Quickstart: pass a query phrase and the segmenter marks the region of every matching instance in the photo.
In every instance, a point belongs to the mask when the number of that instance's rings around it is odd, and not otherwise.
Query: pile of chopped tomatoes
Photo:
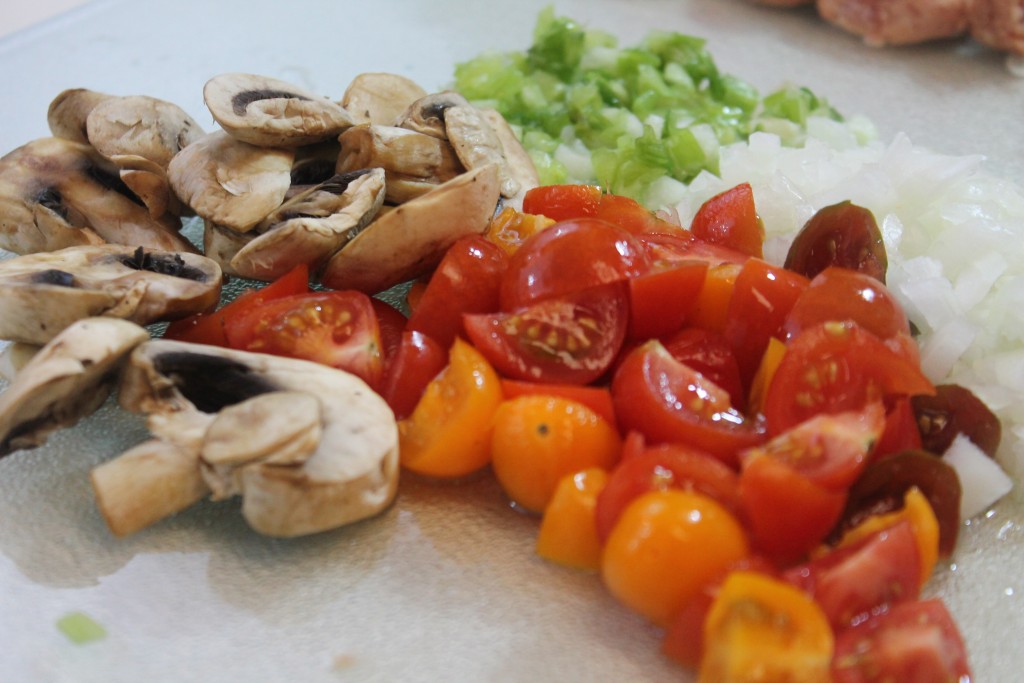
[[[167,336],[306,358],[357,373],[387,400],[399,418],[401,461],[406,470],[437,479],[459,479],[489,467],[515,506],[540,515],[537,553],[557,563],[597,571],[613,596],[664,629],[663,652],[699,672],[700,681],[966,681],[971,677],[962,638],[942,602],[919,597],[936,561],[952,554],[959,524],[960,481],[939,456],[953,435],[936,433],[935,425],[965,424],[990,453],[998,443],[998,421],[961,387],[936,387],[923,375],[908,319],[884,284],[887,259],[871,213],[847,202],[823,209],[802,229],[782,267],[762,259],[764,233],[749,185],[740,185],[707,201],[687,230],[627,200],[588,186],[542,186],[527,193],[522,212],[504,209],[484,233],[453,244],[431,276],[408,290],[409,317],[360,292],[310,292],[302,269],[213,313],[172,324]]]

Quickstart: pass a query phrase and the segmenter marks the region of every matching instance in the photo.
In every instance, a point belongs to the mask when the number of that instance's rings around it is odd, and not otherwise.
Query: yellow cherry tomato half
[[[399,422],[400,460],[404,468],[423,475],[439,478],[461,478],[485,467],[490,459],[490,443],[492,419],[502,399],[500,378],[483,356],[465,341],[457,338],[450,350],[448,366],[430,382],[410,416]]]
[[[616,429],[589,407],[567,398],[537,394],[522,396],[502,402],[495,415],[491,449],[493,471],[506,494],[517,505],[528,511],[541,513],[549,503],[561,478],[591,466],[609,470],[617,461],[621,451],[621,439]]]
[[[719,577],[728,567],[748,554],[748,539],[741,524],[725,507],[706,495],[678,489],[647,492],[629,504],[616,523],[604,547],[601,566],[602,577],[607,588],[620,602],[662,627],[696,595],[705,584]]]
[[[789,683],[819,683],[830,680],[829,669],[834,648],[834,637],[829,623],[822,609],[800,589],[758,572],[739,571],[728,574],[713,602],[704,624],[704,651],[699,672],[699,683],[750,683],[766,681],[785,681]]]
[[[599,468],[591,468],[564,476],[560,481],[550,502],[544,511],[536,544],[536,554],[546,559],[573,568],[597,571],[600,565],[601,546],[595,521],[596,500],[608,480],[608,472]]]

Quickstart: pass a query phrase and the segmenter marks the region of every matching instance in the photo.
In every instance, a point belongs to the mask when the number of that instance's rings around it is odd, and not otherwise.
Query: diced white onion
[[[943,460],[955,469],[960,479],[962,491],[960,514],[962,520],[966,520],[984,512],[1012,489],[1012,482],[1010,478],[993,459],[988,456],[963,435],[958,435],[943,456]]]

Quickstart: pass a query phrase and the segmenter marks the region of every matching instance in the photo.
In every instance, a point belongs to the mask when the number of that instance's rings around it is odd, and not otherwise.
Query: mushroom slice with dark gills
[[[443,91],[429,94],[411,103],[408,107],[395,121],[393,125],[442,139],[447,139],[447,133],[444,120],[444,114],[447,109],[454,106],[470,106],[469,101],[459,93],[452,91]]]
[[[187,146],[172,159],[169,165],[168,174],[173,191],[199,216],[218,225],[240,232],[250,231],[282,203],[291,184],[291,172],[295,154],[294,150],[260,147],[241,142],[221,131],[216,131]]]
[[[207,257],[190,253],[149,251],[118,245],[68,247],[62,250],[21,256],[0,263],[0,339],[36,344],[45,343],[78,319],[97,316],[125,319],[140,324],[171,320],[211,309],[219,301],[223,277],[219,265]]]
[[[256,229],[257,236],[240,248],[230,261],[232,271],[244,277],[261,280],[273,280],[283,275],[299,264],[308,264],[311,272],[315,272],[340,248],[373,220],[383,203],[385,194],[385,172],[379,167],[336,176],[292,198],[271,214]]]
[[[0,247],[19,254],[53,250],[75,245],[108,243],[141,246],[150,249],[177,251],[196,251],[195,247],[179,233],[181,221],[170,217],[153,218],[143,204],[120,179],[116,168],[89,146],[57,138],[42,138],[17,148],[0,159]]]
[[[491,164],[462,174],[419,197],[382,214],[333,256],[320,275],[321,284],[334,289],[354,289],[373,294],[426,273],[436,266],[449,246],[462,236],[484,232],[494,213],[499,199],[499,179],[497,165]]]
[[[5,392],[0,395],[0,457],[15,450],[35,447],[43,444],[51,433],[60,427],[69,426],[93,412],[105,401],[117,379],[121,361],[138,345],[150,337],[145,329],[127,321],[107,318],[91,318],[75,322],[48,343],[21,368]]]
[[[356,118],[358,123],[370,123],[390,125],[415,101],[427,95],[426,91],[412,80],[400,75],[380,72],[370,72],[357,75],[346,89],[340,104]]]
[[[172,103],[146,96],[128,96],[124,97],[108,97],[96,104],[89,113],[86,120],[88,141],[100,154],[116,165],[125,184],[146,203],[152,215],[159,217],[169,210],[176,214],[180,213],[180,206],[170,187],[167,177],[167,168],[171,160],[180,150],[199,139],[206,133],[184,110]]]
[[[166,340],[154,340],[137,347],[125,369],[118,397],[123,408],[145,414],[156,439],[111,461],[95,469],[92,477],[97,500],[112,530],[119,535],[133,532],[157,520],[151,509],[168,510],[165,489],[187,492],[202,488],[199,477],[217,499],[241,494],[243,516],[254,530],[271,536],[292,537],[324,531],[378,514],[391,504],[398,486],[398,437],[396,420],[384,401],[355,375],[307,361]],[[182,420],[189,428],[185,437],[175,436],[183,431],[166,426]],[[177,498],[180,504],[190,499],[187,493]]]
[[[345,131],[339,138],[341,149],[336,169],[338,173],[346,173],[361,169],[379,167],[384,169],[386,176],[386,200],[390,203],[402,203],[425,193],[462,173],[464,169],[447,141],[400,127],[367,124],[353,127]]]
[[[286,81],[264,76],[240,73],[227,73],[215,77],[207,82],[203,92],[205,102],[214,118],[225,131],[237,139],[254,145],[272,147],[294,147],[310,144],[337,137],[342,131],[355,123],[353,117],[339,104]]]

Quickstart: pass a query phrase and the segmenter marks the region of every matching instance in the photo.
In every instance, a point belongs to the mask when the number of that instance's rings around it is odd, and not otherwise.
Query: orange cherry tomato
[[[599,415],[611,425],[617,424],[610,390],[606,387],[569,384],[558,384],[534,382],[502,378],[501,383],[505,399],[511,399],[525,395],[535,395],[556,396],[575,401],[588,407]]]
[[[536,544],[536,554],[546,559],[569,567],[597,571],[600,566],[601,544],[597,537],[594,521],[594,512],[598,495],[603,490],[608,478],[607,472],[599,468],[589,468],[566,476],[561,479],[550,502],[544,511]]]
[[[601,568],[603,581],[613,595],[625,605],[662,627],[707,584],[731,564],[748,555],[748,542],[743,528],[737,519],[720,504],[703,494],[675,489],[648,492],[630,503],[617,522],[603,550]]]
[[[753,681],[785,681],[789,683],[819,683],[830,680],[829,674],[834,648],[833,632],[822,609],[802,591],[777,579],[757,572],[736,571],[726,578],[708,613],[704,630],[704,652],[699,672],[698,683],[749,683]]]
[[[515,252],[524,241],[536,233],[553,224],[554,220],[545,216],[520,212],[510,207],[507,207],[491,220],[484,234],[487,239],[502,249],[505,253],[510,255]]]
[[[400,459],[404,468],[423,475],[440,478],[457,478],[466,476],[486,466],[490,459],[490,442],[492,418],[502,399],[499,377],[479,352],[461,339],[456,339],[450,351],[448,366],[427,385],[422,397],[409,417],[399,422]]]
[[[557,396],[525,395],[502,403],[495,412],[491,451],[493,470],[504,491],[515,504],[528,511],[539,513],[548,505],[562,477],[590,467],[609,469],[615,464],[621,454],[621,440],[615,428],[585,405]]]

